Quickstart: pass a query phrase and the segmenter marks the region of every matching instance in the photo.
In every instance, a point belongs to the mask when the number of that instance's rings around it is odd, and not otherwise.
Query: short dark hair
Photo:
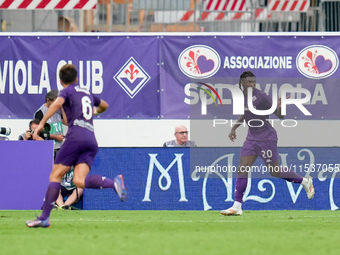
[[[36,124],[39,125],[40,124],[40,120],[38,119],[32,119],[29,123],[29,128],[31,131],[31,126],[32,124]]]
[[[255,77],[255,75],[250,71],[246,71],[242,73],[239,80],[239,86],[241,90],[241,81],[246,78],[249,77]]]
[[[59,92],[57,91],[59,90],[52,90],[48,92],[45,97],[45,102],[47,102],[47,99],[52,100],[53,100],[58,97]]]
[[[77,75],[77,70],[75,66],[71,64],[64,64],[66,65],[62,66],[59,72],[59,77],[61,81],[65,84],[70,84],[76,81]]]

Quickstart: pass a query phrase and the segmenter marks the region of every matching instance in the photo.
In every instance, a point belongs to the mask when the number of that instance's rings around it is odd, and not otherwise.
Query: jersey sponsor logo
[[[205,45],[193,45],[183,50],[178,59],[178,64],[181,71],[187,76],[191,78],[202,79],[208,78],[214,75],[219,69],[221,64],[221,60],[219,54],[212,48]]]
[[[122,88],[129,96],[130,98],[134,98],[137,94],[145,85],[150,79],[150,77],[148,74],[141,66],[132,56],[116,74],[113,78]]]
[[[338,68],[339,64],[339,60],[337,55],[335,51],[327,46],[321,45],[313,45],[307,47],[300,51],[297,57],[296,61],[296,65],[300,73],[305,76],[312,79],[322,79],[331,76]]]
[[[86,122],[83,120],[81,120],[75,119],[73,123],[74,126],[78,126],[84,128],[85,128],[92,132],[94,131],[93,125],[90,123]]]

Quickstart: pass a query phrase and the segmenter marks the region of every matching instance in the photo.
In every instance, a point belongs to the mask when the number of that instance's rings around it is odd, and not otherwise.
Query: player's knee
[[[74,176],[73,180],[73,184],[74,183],[76,187],[81,188],[85,188],[85,180],[82,178],[81,178]]]
[[[49,178],[50,182],[61,182],[63,175],[62,175],[57,172],[53,172],[52,170],[52,173],[51,173]]]

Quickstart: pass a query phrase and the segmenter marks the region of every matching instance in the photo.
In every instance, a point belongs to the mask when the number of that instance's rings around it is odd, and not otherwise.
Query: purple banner
[[[158,53],[159,43],[158,37],[100,36],[1,36],[0,41],[0,118],[32,118],[33,114],[45,101],[45,94],[52,89],[62,89],[57,74],[61,66],[67,62],[71,62],[78,67],[79,85],[89,88],[93,93],[98,95],[108,102],[112,107],[99,117],[106,119],[117,118],[125,119],[130,118],[156,118],[160,115],[159,88],[159,51]]]
[[[274,88],[277,90],[276,97],[280,96],[279,92],[283,86],[293,88],[286,95],[290,95],[292,99],[302,99],[306,96],[300,90],[310,92],[310,100],[302,104],[311,115],[306,115],[295,105],[287,105],[287,117],[297,119],[310,119],[314,120],[329,119],[338,119],[338,108],[340,104],[337,96],[340,92],[340,87],[334,84],[338,84],[340,75],[337,71],[339,64],[338,56],[340,51],[336,41],[339,36],[274,36],[201,36],[179,37],[168,36],[163,38],[161,48],[162,65],[161,74],[161,87],[167,88],[167,94],[163,93],[161,99],[164,106],[168,106],[166,112],[162,112],[165,118],[189,118],[201,118],[202,95],[207,98],[207,115],[228,118],[234,118],[232,103],[235,99],[231,94],[229,89],[225,88],[226,85],[238,87],[240,75],[245,71],[251,70],[257,78],[257,87],[271,96]],[[201,83],[212,86],[216,90],[216,94]],[[203,89],[210,90],[211,96],[207,95]],[[189,111],[187,105],[191,106]]]
[[[61,66],[67,62],[71,62],[77,66],[79,71],[79,85],[89,88],[92,92],[100,96],[111,105],[110,110],[102,114],[99,118],[108,119],[155,119],[159,118],[178,119],[197,118],[193,107],[201,108],[202,96],[207,97],[207,111],[216,117],[215,111],[222,111],[225,118],[235,118],[232,103],[234,99],[230,89],[222,86],[238,86],[240,74],[250,69],[257,78],[257,87],[275,97],[280,97],[283,88],[289,89],[286,95],[291,95],[290,100],[308,98],[302,105],[311,114],[307,115],[297,104],[287,105],[287,117],[296,119],[327,120],[338,119],[339,101],[336,96],[340,94],[338,65],[340,48],[338,44],[339,35],[324,36],[306,35],[251,35],[247,36],[235,35],[199,35],[186,36],[126,36],[121,35],[113,36],[67,36],[63,35],[47,36],[0,36],[0,118],[31,118],[36,109],[44,102],[45,94],[51,89],[62,89],[57,74]],[[204,90],[213,91],[204,87],[203,83],[211,86],[217,91],[208,96]]]
[[[0,210],[19,210],[23,209],[28,210],[39,210],[42,206],[49,179],[49,175],[52,169],[53,159],[53,141],[0,141]]]

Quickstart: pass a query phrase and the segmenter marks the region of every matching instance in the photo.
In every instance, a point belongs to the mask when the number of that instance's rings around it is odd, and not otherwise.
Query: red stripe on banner
[[[18,7],[18,9],[26,9],[27,7],[33,0],[24,0]]]
[[[8,7],[12,4],[14,0],[5,0],[1,6],[0,7],[0,8],[7,9],[8,9]]]
[[[65,7],[65,5],[71,0],[62,0],[53,8],[56,9],[61,9]]]
[[[215,20],[220,20],[224,19],[225,15],[225,13],[219,13],[217,17],[216,16]],[[226,11],[227,9],[228,3],[229,5],[230,0],[226,0],[225,2],[224,0],[224,4],[222,10]]]
[[[44,9],[48,4],[51,0],[43,0],[37,5],[36,9]]]
[[[214,10],[218,10],[219,5],[220,5],[222,0],[218,0],[218,1],[215,6]]]
[[[263,11],[263,9],[256,9],[256,18],[258,18],[261,14]]]
[[[233,18],[234,19],[241,19],[241,18],[244,13],[236,13]]]
[[[239,8],[240,11],[243,11],[243,8],[246,2],[246,0],[242,0],[242,2]]]
[[[201,16],[201,20],[205,20],[208,16],[210,13],[211,12],[203,12]]]
[[[85,4],[87,4],[89,0],[79,0],[79,2],[75,5],[73,9],[82,9],[83,8]]]
[[[210,0],[206,8],[206,10],[210,10],[210,8],[213,2],[213,0]]]
[[[278,2],[277,0],[271,10],[274,11],[276,11],[277,8],[280,3],[280,0],[278,0]]]
[[[92,8],[92,9],[96,9],[96,3]]]
[[[189,20],[192,15],[193,15],[194,11],[187,11],[184,15],[180,20],[181,21],[185,21]]]
[[[235,10],[235,6],[236,6],[238,0],[234,0],[234,2],[230,10],[233,10],[231,11]]]
[[[226,1],[225,2],[223,7],[222,10],[226,10],[228,4],[230,0],[228,0]]]
[[[307,1],[303,1],[303,2],[299,10],[300,11],[304,11],[304,9],[307,3]]]
[[[221,20],[225,17],[225,13],[219,13],[217,17],[216,16],[215,20]]]
[[[296,6],[298,2],[299,1],[294,1],[293,5],[291,6],[290,11],[294,11]]]
[[[289,2],[288,0],[287,1],[286,0],[281,8],[281,11],[285,11]]]

